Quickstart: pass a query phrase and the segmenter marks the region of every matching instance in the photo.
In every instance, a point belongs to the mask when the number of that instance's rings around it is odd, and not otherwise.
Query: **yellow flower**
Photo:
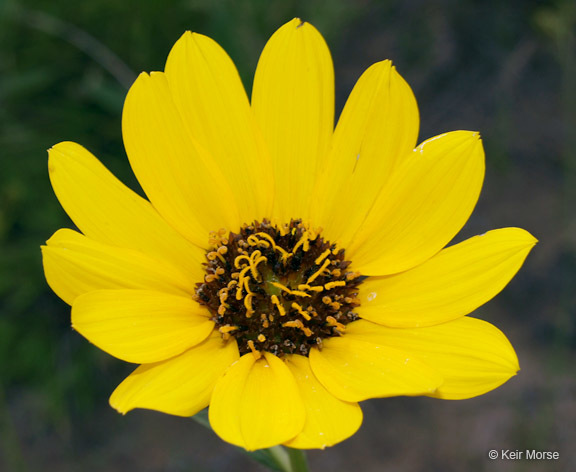
[[[491,324],[466,315],[495,296],[517,272],[536,240],[518,227],[494,230],[444,249],[467,221],[478,198],[484,175],[484,154],[478,133],[465,131],[448,132],[416,146],[420,118],[412,91],[388,60],[373,65],[358,79],[334,131],[334,82],[331,58],[324,40],[314,27],[295,18],[277,31],[268,42],[258,64],[250,104],[232,61],[214,40],[186,32],[170,52],[164,72],[140,75],[128,93],[123,112],[123,136],[130,163],[149,201],[126,188],[85,148],[67,141],[49,150],[49,172],[57,198],[82,233],[62,228],[43,247],[45,275],[51,288],[72,307],[72,326],[98,347],[125,361],[141,364],[114,392],[109,402],[122,414],[134,408],[146,408],[188,417],[208,406],[211,426],[222,439],[250,450],[282,444],[297,448],[322,448],[339,442],[356,432],[363,418],[358,402],[370,398],[403,395],[458,399],[473,397],[498,387],[518,371],[517,357],[505,336]]]

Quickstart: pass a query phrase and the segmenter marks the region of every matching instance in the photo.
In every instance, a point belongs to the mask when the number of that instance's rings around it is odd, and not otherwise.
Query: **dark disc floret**
[[[311,229],[298,220],[293,220],[288,224],[277,226],[264,220],[241,227],[239,234],[222,231],[211,233],[210,249],[206,255],[204,283],[197,283],[195,299],[212,313],[212,318],[224,339],[236,338],[241,353],[266,351],[278,356],[297,353],[308,357],[311,347],[322,348],[323,339],[344,334],[348,323],[359,318],[354,309],[359,306],[358,287],[364,278],[350,269],[350,261],[345,261],[345,251],[320,236],[320,230]]]

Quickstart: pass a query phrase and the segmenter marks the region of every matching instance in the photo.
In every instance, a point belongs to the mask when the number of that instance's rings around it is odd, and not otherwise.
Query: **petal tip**
[[[115,397],[115,391],[110,397],[109,401],[109,405],[115,410],[122,415],[125,416],[128,412],[132,410],[134,408],[128,408],[124,405],[121,404]]]
[[[78,143],[71,141],[64,141],[54,145],[48,149],[48,169],[50,174],[56,171],[56,164],[64,159],[68,159],[74,161],[80,161],[83,153],[90,153],[87,149]]]
[[[172,49],[174,50],[180,47],[186,48],[189,47],[200,47],[199,41],[207,41],[212,43],[216,43],[213,39],[207,36],[197,32],[189,30],[186,30],[179,39],[174,45]]]
[[[52,146],[47,150],[48,154],[48,167],[50,172],[54,171],[54,167],[53,165],[55,160],[62,156],[63,148],[72,143],[65,141],[59,143]]]
[[[467,135],[466,137],[469,142],[471,147],[475,149],[479,146],[481,149],[483,145],[482,142],[482,137],[479,131],[464,131]]]
[[[509,231],[510,239],[517,242],[519,248],[532,248],[540,241],[533,236],[530,232],[522,228],[516,227],[511,227],[502,231]]]
[[[531,246],[529,247],[533,247],[540,242],[539,241],[539,240],[530,233],[527,231],[526,230],[527,240],[527,245]]]
[[[293,31],[304,30],[302,31],[307,30],[311,28],[315,29],[312,24],[305,20],[299,17],[296,17],[291,20],[283,25],[279,30],[283,28],[289,28],[295,30]]]

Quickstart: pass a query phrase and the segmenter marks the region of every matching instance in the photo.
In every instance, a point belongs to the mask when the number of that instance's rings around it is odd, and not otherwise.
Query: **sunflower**
[[[124,186],[87,149],[68,141],[49,149],[49,175],[58,200],[81,232],[61,228],[43,247],[44,270],[50,287],[72,308],[72,327],[94,344],[118,359],[141,365],[114,390],[109,403],[122,414],[139,407],[190,417],[208,406],[211,426],[223,440],[250,450],[284,444],[294,448],[324,448],[352,436],[363,421],[359,400],[400,395],[461,399],[482,395],[507,381],[519,369],[516,354],[505,336],[495,326],[467,315],[501,291],[519,269],[536,240],[523,229],[504,227],[444,248],[465,224],[478,200],[484,175],[484,154],[479,134],[466,131],[448,132],[417,145],[419,115],[413,92],[388,60],[374,64],[357,81],[334,130],[334,78],[330,53],[321,35],[311,25],[296,18],[280,28],[267,43],[259,60],[250,103],[234,65],[221,46],[203,35],[186,32],[171,50],[164,72],[142,73],[131,87],[124,104],[122,128],[128,158],[148,201]]]

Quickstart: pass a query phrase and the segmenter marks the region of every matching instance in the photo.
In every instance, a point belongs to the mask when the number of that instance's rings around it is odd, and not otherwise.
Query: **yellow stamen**
[[[338,332],[343,333],[345,332],[345,325],[344,325],[340,323],[332,316],[327,316],[326,319],[328,325],[334,327]]]
[[[260,256],[261,256],[261,251],[257,249],[251,253],[250,258],[251,261]]]
[[[302,291],[307,290],[316,292],[320,292],[324,290],[324,287],[320,286],[311,286],[307,284],[300,284],[299,286],[298,284],[298,289]]]
[[[292,254],[296,253],[297,250],[301,245],[303,250],[305,252],[309,251],[310,232],[306,229],[298,242],[294,247],[292,250]]]
[[[235,331],[239,329],[239,327],[230,325],[225,325],[219,328],[219,332],[224,334],[225,333],[229,333]]]
[[[333,281],[335,282],[330,282],[324,285],[324,288],[327,290],[331,290],[332,288],[344,286],[346,285],[346,282],[344,281]]]
[[[299,313],[301,315],[307,320],[310,320],[311,318],[311,317],[307,312],[303,310],[302,306],[295,302],[293,302],[291,306],[292,308],[296,309]]]
[[[250,318],[254,312],[254,311],[252,307],[252,301],[253,295],[252,293],[248,293],[244,299],[244,306],[245,306],[247,310],[246,315],[247,318]]]
[[[276,244],[273,238],[268,234],[264,232],[259,232],[254,236],[259,236],[264,238],[265,239],[271,244],[274,249],[276,248]]]
[[[235,258],[234,263],[235,268],[239,269],[241,268],[241,264],[243,260],[246,260],[249,265],[250,261],[250,257],[249,257],[246,255],[240,255]]]
[[[262,240],[258,239],[256,235],[249,235],[247,239],[249,245],[252,246],[256,246],[264,248],[269,248],[271,244],[267,241]]]
[[[244,288],[248,294],[254,295],[254,292],[252,292],[249,285],[250,277],[245,277],[243,280],[243,284]]]
[[[310,297],[310,295],[302,291],[296,290],[292,290],[285,286],[279,283],[275,282],[270,282],[271,284],[285,292],[291,295],[303,297]]]
[[[255,348],[254,343],[251,339],[247,343],[250,349],[256,360],[260,359],[262,356],[262,354]]]
[[[257,338],[259,342],[263,342],[267,340],[266,339],[265,335],[261,334],[259,334]]]
[[[296,320],[292,321],[289,321],[282,324],[283,327],[289,327],[296,328],[302,330],[307,337],[311,336],[313,333],[310,329],[305,326],[304,325],[301,320]]]
[[[260,236],[266,239],[274,249],[282,254],[282,261],[285,262],[293,254],[290,254],[282,248],[276,245],[276,244],[273,238],[268,234],[263,232],[256,233],[257,236]]]
[[[239,274],[238,279],[238,287],[236,295],[236,299],[239,300],[243,297],[241,295],[242,291],[242,287],[247,286],[245,279],[245,275],[250,268],[249,264],[248,266],[244,267]],[[246,292],[250,293],[249,287]]]
[[[259,241],[258,238],[253,235],[249,235],[247,239],[249,245],[252,246],[257,246]]]
[[[358,277],[362,274],[359,272],[351,272],[346,274],[346,279],[349,280],[353,280],[353,279]]]
[[[282,284],[281,284],[277,282],[270,282],[271,284],[277,288],[278,288],[283,291],[288,292],[286,293],[291,294],[291,290],[287,287]]]
[[[269,323],[267,315],[263,313],[261,316],[262,324],[263,328],[267,328],[269,327]]]
[[[285,316],[286,312],[284,307],[280,302],[277,296],[276,295],[272,295],[271,297],[271,301],[275,304],[279,312],[280,316]],[[274,319],[270,320],[273,321],[273,320]]]
[[[211,231],[209,234],[209,245],[215,249],[222,245],[228,245],[228,240],[226,237],[227,233],[226,229],[223,228],[218,231]]]
[[[325,296],[322,298],[322,302],[325,304],[329,304],[328,305],[332,303],[332,301],[331,297],[327,296]]]
[[[320,264],[325,258],[329,256],[331,251],[330,248],[328,248],[316,259],[314,263],[317,265],[321,265]]]
[[[266,257],[261,255],[261,253],[258,249],[251,254],[251,255],[249,259],[250,269],[254,279],[256,280],[260,280],[260,276],[257,270],[257,266],[260,262],[267,261]]]
[[[327,267],[330,263],[330,260],[325,260],[322,266],[311,276],[310,276],[306,282],[308,284],[309,284],[322,274]]]
[[[214,259],[219,258],[222,263],[225,265],[226,261],[222,254],[226,254],[225,253],[221,253],[221,249],[228,249],[224,246],[222,246],[216,251],[212,251],[207,254],[207,258],[211,261],[216,260]]]

